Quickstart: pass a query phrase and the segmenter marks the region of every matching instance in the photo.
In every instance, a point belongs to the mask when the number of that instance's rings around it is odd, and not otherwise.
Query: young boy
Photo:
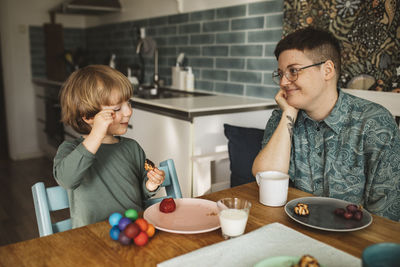
[[[72,224],[74,228],[104,220],[113,212],[123,212],[129,208],[142,210],[143,201],[156,193],[159,186],[164,181],[165,173],[157,168],[146,173],[144,169],[145,157],[144,151],[136,141],[120,136],[126,133],[132,112],[129,99],[132,95],[132,87],[128,79],[121,73],[109,67],[102,65],[92,65],[76,71],[68,79],[62,88],[60,97],[62,112],[62,121],[70,126],[83,136],[73,141],[64,141],[60,146],[54,161],[53,171],[56,181],[68,191]]]

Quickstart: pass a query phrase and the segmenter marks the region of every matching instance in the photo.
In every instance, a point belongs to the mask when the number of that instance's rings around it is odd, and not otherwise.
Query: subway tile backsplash
[[[176,59],[179,53],[185,53],[185,64],[192,67],[195,77],[195,89],[240,95],[268,98],[274,97],[279,88],[272,82],[271,73],[278,66],[273,53],[276,44],[282,35],[283,0],[272,0],[235,6],[153,18],[137,20],[98,26],[85,29],[64,28],[64,41],[66,49],[73,50],[80,47],[88,51],[89,60],[90,64],[107,64],[112,52],[117,55],[117,68],[125,73],[128,66],[142,64],[135,52],[139,37],[139,27],[146,27],[146,36],[154,39],[159,50],[159,75],[166,85],[171,85],[171,67],[175,65]],[[30,27],[30,36],[32,71],[33,77],[45,77],[45,66],[43,32],[41,27]],[[150,84],[154,71],[154,60],[152,56],[144,56],[145,70],[145,82]]]
[[[46,77],[45,53],[44,34],[42,27],[32,27],[32,25],[29,29],[30,47],[31,62],[31,66],[32,76],[38,78],[42,78]]]

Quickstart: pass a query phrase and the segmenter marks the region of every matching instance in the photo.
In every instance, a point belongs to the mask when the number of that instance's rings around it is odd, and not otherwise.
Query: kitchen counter
[[[176,98],[154,99],[146,99],[135,97],[131,98],[134,108],[145,110],[172,117],[188,121],[192,121],[194,117],[211,115],[228,113],[232,113],[271,109],[277,106],[274,99],[266,99],[227,95],[211,95],[209,96],[200,96]]]
[[[129,127],[126,136],[139,142],[146,152],[146,156],[157,163],[169,158],[174,160],[181,189],[184,197],[190,197],[202,195],[208,192],[221,190],[230,187],[230,180],[229,161],[227,149],[227,140],[224,134],[224,124],[263,129],[274,108],[277,106],[274,99],[260,99],[249,97],[216,94],[211,95],[207,91],[208,95],[187,95],[179,97],[164,98],[156,96],[151,99],[140,97],[132,97],[133,107],[133,114],[129,122]],[[199,93],[206,93],[203,91],[195,91]]]
[[[213,95],[197,96],[192,96],[172,98],[150,99],[141,98],[136,96],[132,97],[133,107],[136,108],[188,121],[192,121],[194,117],[211,115],[216,114],[232,113],[270,109],[277,107],[276,103],[274,99],[267,99],[239,96],[217,94]],[[32,80],[35,84],[46,87],[53,87],[60,89],[63,84],[63,82],[49,80],[44,78],[33,78]],[[193,91],[209,94],[213,94],[213,92],[197,91]],[[178,92],[181,90],[174,90]]]

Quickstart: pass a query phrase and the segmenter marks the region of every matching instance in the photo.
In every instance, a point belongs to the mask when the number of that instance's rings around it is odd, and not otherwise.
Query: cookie
[[[320,265],[317,260],[313,257],[309,255],[303,255],[298,263],[294,265],[291,266],[294,267],[319,267]]]
[[[155,167],[155,165],[151,160],[147,159],[145,161],[144,167],[146,171],[150,171],[154,169]]]
[[[299,202],[295,208],[294,206],[294,210],[295,214],[299,215],[300,216],[308,216],[309,214],[308,205],[306,204],[300,203]]]

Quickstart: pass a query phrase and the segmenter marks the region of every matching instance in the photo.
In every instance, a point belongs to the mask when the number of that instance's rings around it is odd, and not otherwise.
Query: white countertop
[[[147,99],[136,97],[130,98],[135,102],[142,103],[156,107],[165,108],[174,111],[179,111],[188,113],[205,112],[213,112],[235,110],[240,109],[263,108],[267,109],[276,107],[277,105],[274,99],[260,98],[242,96],[219,94],[211,91],[211,93],[216,95],[200,96],[193,96],[173,98],[153,99]],[[63,83],[42,78],[34,78],[33,82],[40,84],[52,85],[61,87]],[[197,92],[202,92],[210,94],[210,92],[200,90]]]
[[[136,102],[157,106],[169,109],[192,113],[193,112],[213,111],[257,107],[271,107],[277,104],[274,99],[255,98],[242,96],[222,95],[217,95],[211,96],[203,96],[179,98],[159,99],[144,99],[135,97],[131,98]],[[400,116],[400,105],[398,104],[400,100],[400,94],[388,92],[381,92],[365,90],[358,90],[345,88],[341,88],[346,92],[382,105],[390,111],[395,116]],[[32,81],[39,84],[44,84],[58,86],[62,86],[63,83],[58,81],[53,81],[43,78],[33,78]]]
[[[203,112],[225,110],[237,109],[246,108],[269,107],[273,108],[276,104],[275,99],[267,99],[246,97],[242,96],[222,95],[213,95],[211,96],[204,96],[186,97],[176,98],[154,99],[145,99],[134,97],[132,99],[133,101],[141,103],[174,110],[192,113],[197,112]]]

